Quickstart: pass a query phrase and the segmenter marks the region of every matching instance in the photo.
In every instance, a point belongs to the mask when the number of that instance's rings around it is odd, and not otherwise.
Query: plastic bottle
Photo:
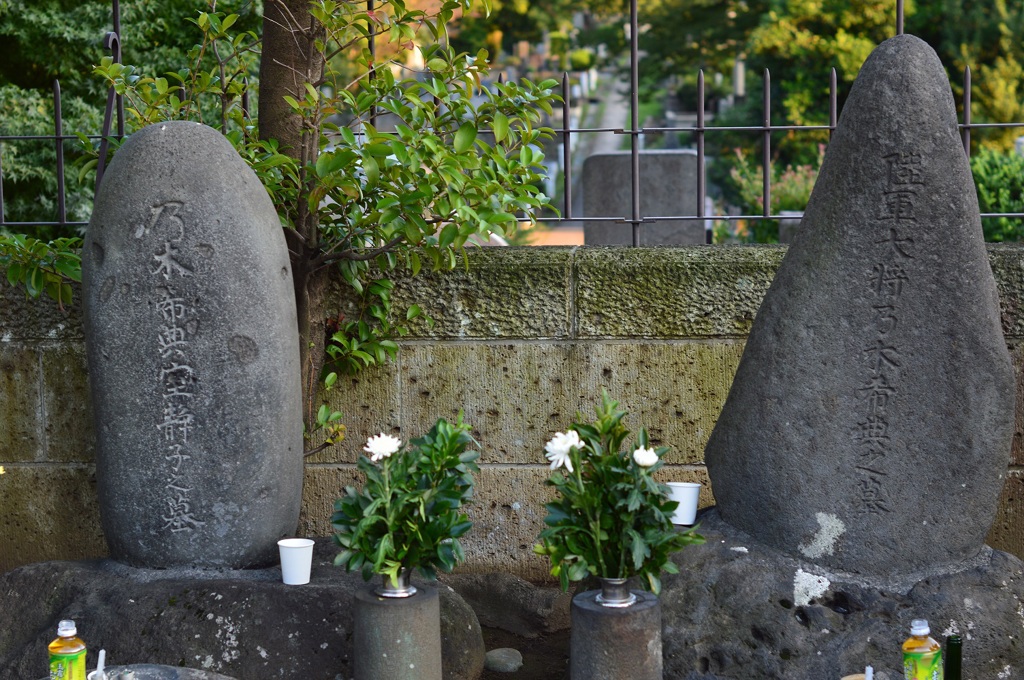
[[[61,620],[58,626],[58,638],[48,645],[49,657],[49,680],[86,680],[86,647],[84,641],[77,637],[77,630],[74,620]]]
[[[946,648],[944,656],[945,662],[945,680],[962,680],[961,664],[962,658],[962,641],[959,635],[951,635],[946,638]]]
[[[929,636],[930,630],[927,620],[917,619],[911,622],[911,636],[903,643],[902,648],[905,680],[944,680],[941,647],[938,642]]]

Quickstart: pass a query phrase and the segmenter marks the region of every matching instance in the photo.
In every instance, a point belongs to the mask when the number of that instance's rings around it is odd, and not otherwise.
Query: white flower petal
[[[551,463],[551,470],[564,466],[571,473],[573,469],[570,457],[570,453],[573,448],[579,449],[583,449],[583,444],[578,435],[575,431],[571,430],[566,433],[557,432],[545,446],[545,456]]]
[[[640,445],[633,453],[633,459],[640,467],[650,467],[657,463],[659,458],[656,452],[653,448],[646,448]]]
[[[402,442],[398,438],[382,433],[378,434],[378,435],[368,438],[367,443],[363,450],[370,454],[371,461],[377,462],[392,455],[400,449]]]

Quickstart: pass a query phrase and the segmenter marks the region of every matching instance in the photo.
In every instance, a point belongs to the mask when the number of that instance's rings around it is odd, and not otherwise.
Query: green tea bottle
[[[902,645],[904,672],[904,680],[944,680],[941,646],[937,641],[929,637],[930,630],[927,620],[917,619],[911,622],[911,635]]]
[[[71,620],[61,620],[58,626],[58,638],[48,645],[49,657],[49,680],[86,680],[86,647],[84,641],[78,638],[75,622]]]

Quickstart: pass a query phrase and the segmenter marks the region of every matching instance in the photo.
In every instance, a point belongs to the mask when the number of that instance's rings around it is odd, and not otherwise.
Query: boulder
[[[795,679],[833,680],[874,667],[876,680],[903,679],[900,645],[908,637],[912,618],[928,619],[934,638],[942,641],[947,634],[962,636],[964,678],[985,679],[1012,677],[1024,666],[1024,646],[1018,642],[1022,624],[1021,603],[1024,598],[1024,563],[1015,556],[985,548],[980,564],[959,572],[932,576],[914,584],[905,594],[870,585],[847,574],[839,574],[769,547],[726,523],[713,508],[700,516],[700,533],[708,539],[705,545],[687,547],[673,557],[681,573],[665,576],[662,594],[664,677],[676,680],[762,680]]]
[[[54,637],[58,620],[73,618],[88,649],[88,667],[95,668],[99,649],[107,650],[108,665],[153,664],[214,672],[238,679],[302,678],[312,680],[348,679],[352,663],[353,597],[358,590],[371,587],[358,575],[333,566],[331,549],[321,541],[315,556],[310,584],[299,586],[283,585],[279,568],[255,570],[139,569],[108,560],[35,563],[0,574],[0,610],[17,625],[0,626],[0,678],[35,678],[46,671],[46,646]],[[452,589],[441,586],[440,593],[442,649],[445,680],[477,680],[483,668],[485,651],[481,631],[472,610]]]

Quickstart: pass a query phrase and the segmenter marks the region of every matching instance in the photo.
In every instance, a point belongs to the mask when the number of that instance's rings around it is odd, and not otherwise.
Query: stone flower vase
[[[439,594],[435,586],[412,586],[409,571],[402,571],[397,583],[390,583],[385,575],[383,585],[367,587],[357,592],[355,604],[353,648],[353,680],[441,680],[442,674]]]
[[[573,598],[571,609],[570,680],[663,680],[663,671],[660,600],[653,593],[629,589],[626,579],[602,579],[602,589],[583,592]]]

